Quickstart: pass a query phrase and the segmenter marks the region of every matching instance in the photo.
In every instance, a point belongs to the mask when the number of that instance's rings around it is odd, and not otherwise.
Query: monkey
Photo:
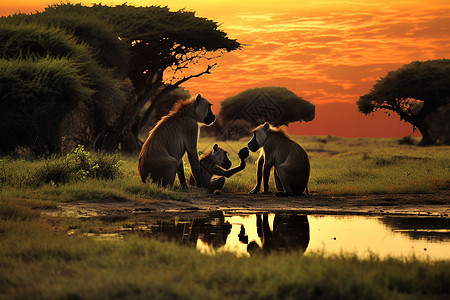
[[[268,183],[271,169],[274,167],[274,177],[277,190],[275,196],[292,196],[303,195],[304,190],[309,196],[307,185],[310,173],[310,165],[308,155],[301,146],[289,138],[285,132],[279,129],[274,128],[267,122],[253,129],[253,136],[248,144],[248,148],[254,153],[261,148],[261,154],[258,160],[257,167],[257,182],[255,188],[248,193],[255,194],[260,191],[261,183],[261,178],[263,181],[264,193],[269,193]]]
[[[240,165],[230,170],[232,164],[227,155],[228,152],[215,144],[212,149],[212,150],[204,154],[200,160],[200,174],[203,186],[207,188],[209,193],[216,193],[220,192],[224,185],[225,179],[230,177],[244,169],[246,165],[245,160],[249,155],[249,151],[247,147],[241,149],[238,154],[241,161]],[[189,178],[189,185],[195,185],[195,179],[191,174]]]
[[[151,131],[139,154],[138,169],[142,182],[145,182],[148,176],[155,182],[164,187],[173,185],[177,173],[182,188],[187,188],[182,158],[187,151],[187,154],[192,173],[198,186],[202,186],[197,146],[199,131],[199,127],[198,123],[202,123],[206,125],[212,124],[216,118],[211,109],[211,103],[199,94],[194,99],[178,101],[167,115],[161,119]]]

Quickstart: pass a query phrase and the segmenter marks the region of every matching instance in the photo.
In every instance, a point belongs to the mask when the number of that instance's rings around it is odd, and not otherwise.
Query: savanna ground
[[[132,235],[122,240],[97,241],[87,236],[68,234],[74,229],[82,233],[106,231],[111,224],[99,218],[85,218],[98,215],[126,216],[146,213],[156,217],[189,211],[196,215],[210,210],[246,211],[276,210],[331,213],[432,215],[447,218],[450,211],[450,146],[424,147],[399,145],[397,139],[350,139],[334,137],[305,137],[295,136],[296,140],[307,150],[311,161],[310,196],[286,198],[278,198],[268,195],[246,195],[255,183],[257,153],[251,153],[244,171],[227,180],[222,195],[210,195],[198,188],[180,189],[178,181],[172,189],[162,189],[150,183],[141,184],[137,171],[137,158],[90,153],[80,148],[65,156],[48,159],[28,159],[25,154],[17,158],[3,157],[0,162],[1,203],[0,208],[0,299],[39,299],[184,298],[208,299],[240,298],[371,299],[395,298],[416,299],[444,299],[450,296],[450,261],[423,261],[413,257],[380,259],[374,255],[366,259],[357,258],[353,253],[330,256],[320,252],[302,256],[297,253],[272,254],[264,257],[245,258],[226,253],[209,256],[171,242],[152,240]],[[229,151],[234,166],[238,164],[237,151],[246,145],[247,139],[218,144]],[[216,142],[212,139],[200,138],[199,151],[205,152]]]

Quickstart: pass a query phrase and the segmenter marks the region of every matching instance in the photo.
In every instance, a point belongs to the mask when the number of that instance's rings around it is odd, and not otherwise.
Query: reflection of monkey
[[[239,166],[229,170],[232,164],[227,156],[227,152],[216,144],[215,144],[212,151],[206,152],[200,160],[200,174],[203,186],[207,188],[209,193],[212,193],[216,191],[220,191],[223,187],[225,182],[225,177],[228,178],[245,168],[246,164],[244,160],[249,156],[248,148],[246,147],[239,151],[239,155],[241,162]],[[191,173],[189,180],[190,185],[195,185],[195,180]]]
[[[302,195],[306,188],[306,194],[309,194],[307,187],[310,171],[310,166],[308,157],[306,153],[300,145],[293,141],[281,130],[272,128],[268,122],[259,126],[253,130],[253,137],[248,144],[248,148],[252,151],[255,152],[262,147],[260,158],[258,159],[257,174],[257,183],[254,189],[248,193],[255,194],[260,191],[261,183],[263,177],[264,193],[269,193],[269,177],[272,167],[275,168],[274,173],[275,183],[278,190],[275,194],[277,196],[283,196]]]
[[[273,224],[273,232],[270,228],[268,220],[268,214],[264,212],[262,220],[260,214],[257,215],[257,231],[262,243],[262,248],[253,240],[247,247],[248,252],[253,253],[261,252],[266,253],[273,251],[287,251],[298,250],[304,253],[306,250],[309,243],[310,236],[309,235],[309,223],[306,215],[290,214],[276,214]]]
[[[186,183],[182,159],[186,151],[193,175],[197,180],[197,185],[201,187],[201,182],[197,149],[198,131],[198,122],[208,125],[215,121],[215,116],[211,110],[211,104],[199,94],[194,100],[179,101],[169,113],[167,116],[163,117],[151,131],[147,139],[142,148],[139,158],[138,167],[141,179],[144,183],[149,174],[152,180],[164,186],[171,186],[175,179],[177,172],[181,186],[186,187]]]
[[[227,221],[225,219],[223,212],[218,212],[212,214],[206,218],[194,219],[193,228],[194,232],[198,232],[197,235],[198,238],[208,245],[216,249],[226,244],[227,238],[231,231],[232,225]]]
[[[144,236],[154,237],[157,236],[163,237],[170,240],[179,242],[189,246],[196,247],[198,240],[202,240],[206,244],[216,249],[224,245],[225,245],[227,238],[231,231],[232,225],[227,221],[225,219],[223,212],[213,212],[204,217],[196,218],[183,218],[172,220],[159,221],[156,226],[152,226],[151,231],[142,231],[137,230],[138,233]]]

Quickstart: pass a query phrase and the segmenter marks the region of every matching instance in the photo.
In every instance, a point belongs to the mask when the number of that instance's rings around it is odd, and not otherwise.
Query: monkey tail
[[[192,174],[190,174],[188,181],[189,185],[193,185],[192,186],[196,185],[196,181]]]
[[[140,176],[142,182],[145,183],[146,182],[146,178],[143,174],[143,171],[142,173],[140,166],[138,169]]]
[[[143,161],[142,163],[141,158],[139,158],[138,165],[138,171],[142,182],[145,183],[146,181],[146,177],[147,179],[148,174],[145,174],[144,168],[143,165]]]

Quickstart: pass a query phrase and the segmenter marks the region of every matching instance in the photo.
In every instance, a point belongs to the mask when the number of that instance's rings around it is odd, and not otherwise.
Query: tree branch
[[[182,77],[184,78],[180,80],[174,84],[172,85],[176,87],[177,87],[183,83],[193,78],[199,77],[205,74],[210,74],[210,70],[218,64],[216,63],[213,64],[208,66],[206,70],[197,74],[191,75],[187,77]]]
[[[139,125],[139,129],[147,122],[156,105],[158,104],[163,97],[180,86],[183,83],[193,78],[196,78],[201,76],[205,74],[210,74],[211,69],[217,65],[217,63],[212,64],[208,66],[205,71],[185,77],[182,79],[176,82],[175,84],[167,85],[157,94],[153,97],[153,100],[143,116],[140,121]]]

